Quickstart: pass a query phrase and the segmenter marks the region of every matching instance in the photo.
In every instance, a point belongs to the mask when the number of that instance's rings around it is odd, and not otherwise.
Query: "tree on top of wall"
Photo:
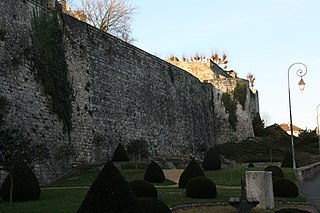
[[[215,52],[212,52],[211,57],[212,60],[223,69],[225,70],[227,69],[228,59],[227,59],[228,57],[226,53],[225,52],[220,56],[218,52],[217,51],[213,51]]]
[[[70,8],[70,0],[64,0],[60,3],[65,7],[64,11],[68,14],[73,16],[76,18],[113,35],[131,44],[134,40],[131,35],[132,32],[131,25],[136,8],[126,0],[81,0],[81,7],[73,11]]]

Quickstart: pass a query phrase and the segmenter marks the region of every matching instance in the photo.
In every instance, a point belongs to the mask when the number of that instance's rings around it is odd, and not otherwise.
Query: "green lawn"
[[[96,170],[89,170],[81,174],[77,173],[54,182],[47,187],[43,187],[41,197],[39,200],[30,202],[12,203],[0,203],[0,213],[63,213],[76,212],[85,196],[89,187],[97,175],[99,170],[95,169]],[[184,189],[168,186],[173,184],[173,182],[167,180],[158,187],[159,199],[171,207],[183,204],[194,203],[223,202],[227,203],[230,197],[236,196],[240,196],[240,189],[237,188],[225,189],[219,186],[240,186],[240,178],[244,176],[246,170],[262,170],[262,168],[228,168],[215,171],[205,171],[206,176],[212,179],[218,185],[217,190],[218,196],[213,199],[194,199],[186,197]],[[121,172],[128,182],[129,181],[139,179],[143,179],[144,169],[122,169]],[[287,201],[292,202],[297,201],[302,202],[306,201],[305,198],[299,196],[298,198],[276,198],[275,201]],[[293,169],[283,169],[286,177],[293,179]],[[83,187],[81,188],[72,188],[74,187]],[[56,188],[58,187],[65,187],[63,188]]]

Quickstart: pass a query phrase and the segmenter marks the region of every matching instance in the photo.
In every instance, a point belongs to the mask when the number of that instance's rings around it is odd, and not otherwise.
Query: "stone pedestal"
[[[256,207],[260,208],[265,209],[273,209],[274,207],[273,185],[272,178],[272,172],[266,171],[247,171],[246,174],[246,183],[247,197],[254,198],[255,198],[261,203]]]

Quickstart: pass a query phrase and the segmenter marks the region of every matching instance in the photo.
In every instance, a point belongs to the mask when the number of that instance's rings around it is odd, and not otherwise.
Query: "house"
[[[290,136],[291,135],[290,124],[291,123],[282,123],[281,125],[280,123],[280,128],[287,132]],[[293,130],[293,134],[294,136],[299,137],[299,135],[303,130],[304,132],[304,130],[294,125],[292,125]]]

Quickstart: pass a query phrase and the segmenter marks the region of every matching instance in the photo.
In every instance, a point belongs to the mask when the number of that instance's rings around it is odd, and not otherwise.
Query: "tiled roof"
[[[282,123],[284,124],[280,124],[280,126],[284,131],[289,132],[290,130],[290,124]],[[294,125],[292,125],[293,129],[293,131],[298,131],[299,132],[304,130]]]

